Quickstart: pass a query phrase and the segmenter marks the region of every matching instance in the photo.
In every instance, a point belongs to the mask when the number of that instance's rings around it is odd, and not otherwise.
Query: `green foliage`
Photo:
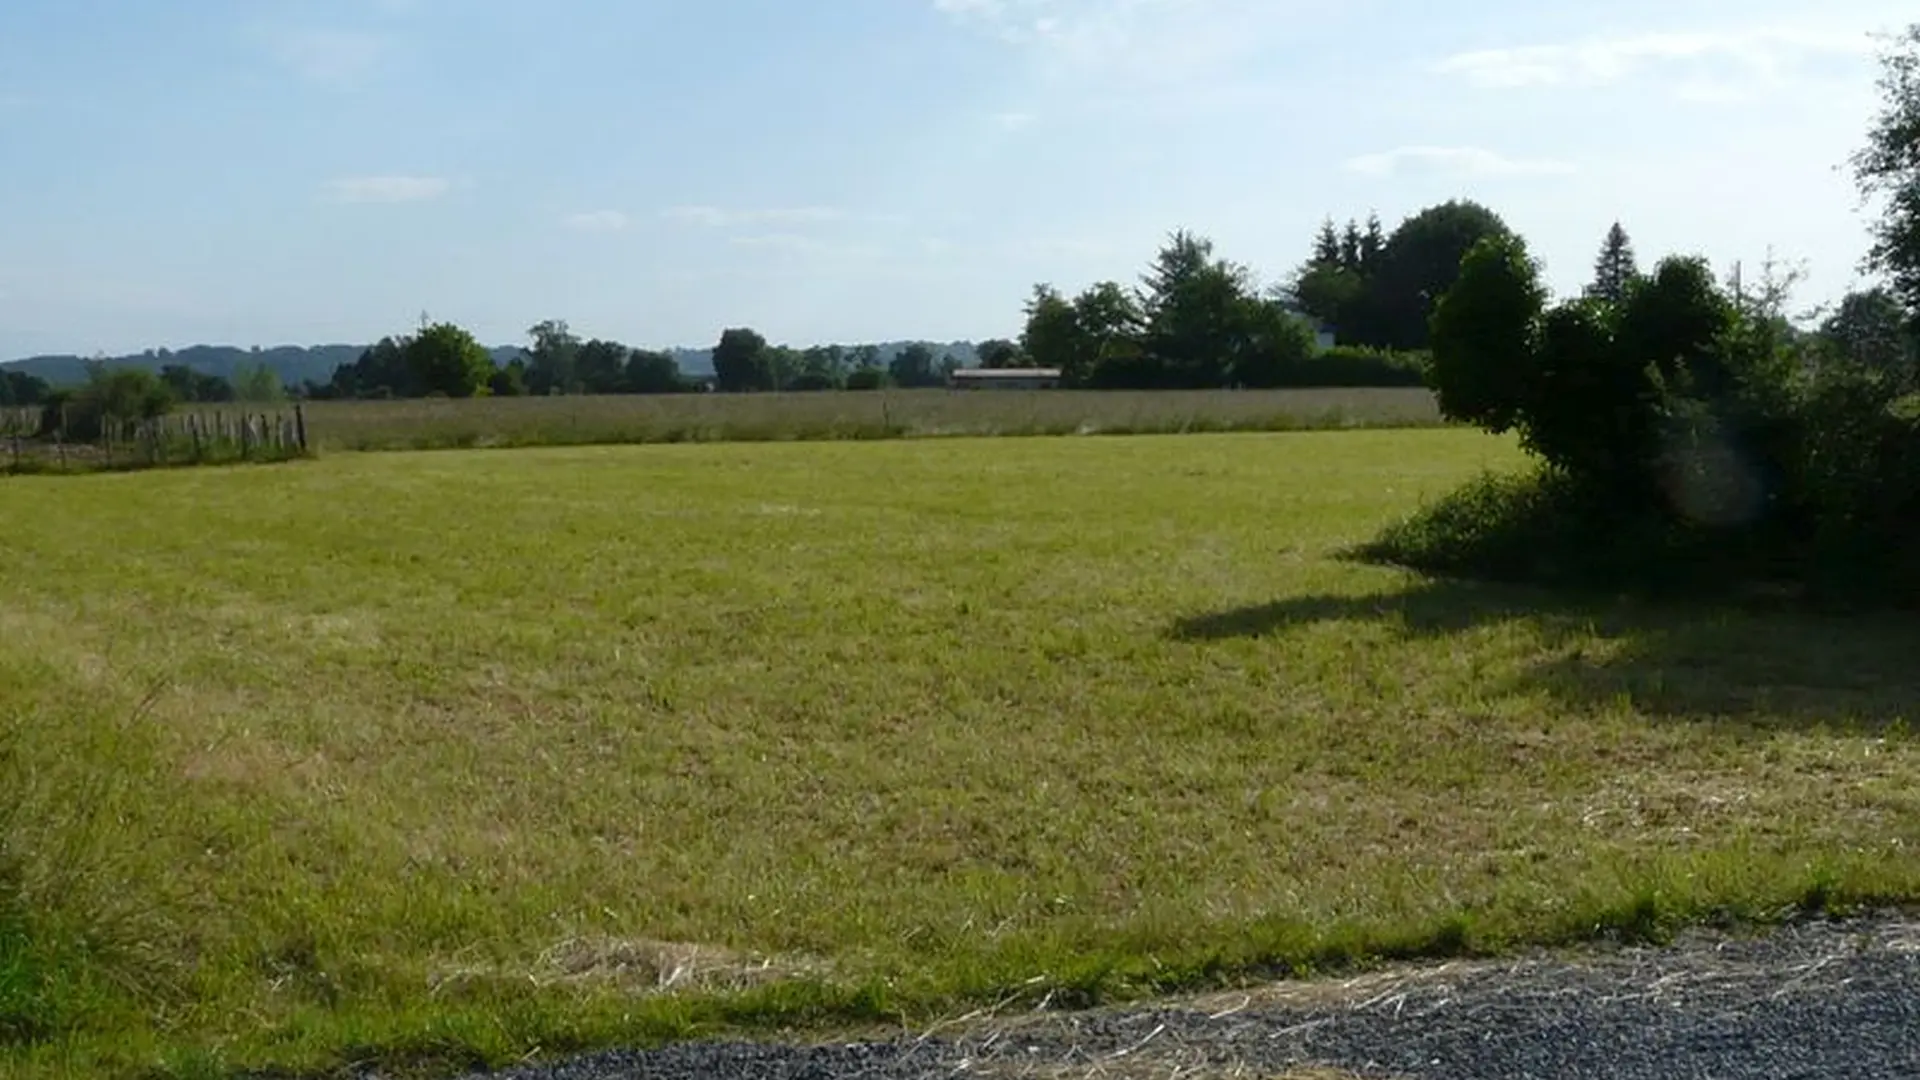
[[[526,331],[533,344],[526,350],[527,366],[525,381],[529,392],[540,396],[575,393],[579,390],[579,354],[583,344],[564,320],[545,320]]]
[[[1033,366],[1018,344],[1004,339],[991,339],[980,343],[974,349],[980,367],[990,369],[1009,369]]]
[[[1268,313],[1269,306],[1251,296],[1250,276],[1245,268],[1215,257],[1212,241],[1183,231],[1172,234],[1145,278],[1139,301],[1145,324],[1140,347],[1150,362],[1141,373],[1146,386],[1188,389],[1227,385],[1240,380],[1239,366],[1259,380],[1252,385],[1276,385],[1270,381],[1287,361],[1290,321]]]
[[[175,405],[175,399],[169,387],[154,372],[133,368],[106,369],[97,365],[89,370],[89,382],[77,391],[61,392],[49,396],[43,407],[42,434],[76,442],[94,441],[111,432],[115,427],[163,416]]]
[[[1699,382],[1697,390],[1710,396],[1730,392],[1735,374],[1718,348],[1735,327],[1739,312],[1733,299],[1722,292],[1705,258],[1694,256],[1664,258],[1648,278],[1635,284],[1621,307],[1617,329],[1618,348],[1638,366],[1651,366],[1660,377],[1670,380],[1686,370]]]
[[[161,367],[159,377],[167,385],[178,402],[222,403],[236,400],[236,387],[229,380],[216,375],[202,373],[183,365],[174,364]]]
[[[1358,346],[1336,346],[1315,353],[1308,362],[1295,369],[1288,385],[1296,387],[1420,387],[1426,385],[1431,356],[1425,352],[1405,352]]]
[[[1300,309],[1329,324],[1342,329],[1343,336],[1353,340],[1365,332],[1361,305],[1367,288],[1367,280],[1358,269],[1337,263],[1316,263],[1302,267],[1289,287],[1289,299]]]
[[[617,342],[594,339],[581,346],[577,352],[574,385],[577,392],[589,394],[611,394],[624,392],[626,384],[626,368],[631,350]]]
[[[1080,337],[1070,363],[1063,365],[1046,364],[1042,367],[1061,367],[1069,385],[1134,388],[1154,385],[1154,365],[1141,340],[1147,318],[1135,294],[1108,280],[1092,285],[1073,301],[1074,324]]]
[[[742,392],[775,389],[775,376],[766,339],[757,332],[747,328],[729,328],[723,332],[712,354],[712,360],[717,387],[721,392]]]
[[[848,349],[840,345],[812,346],[801,351],[795,360],[795,370],[787,389],[823,391],[843,388],[849,372],[852,358]]]
[[[1235,386],[1264,388],[1348,385],[1419,386],[1419,371],[1381,353],[1344,353],[1329,357],[1316,356],[1316,329],[1299,316],[1297,297],[1268,298],[1257,293],[1249,269],[1216,256],[1211,240],[1180,230],[1172,235],[1157,255],[1136,292],[1113,282],[1098,282],[1070,301],[1051,285],[1037,285],[1028,303],[1020,349],[1030,365],[1061,369],[1068,385],[1104,389],[1197,389]],[[1369,238],[1355,228],[1355,259],[1379,258]],[[1011,343],[1000,343],[993,353],[1004,356]],[[1338,249],[1343,241],[1333,235],[1330,244]],[[1337,380],[1349,377],[1360,380],[1347,385]]]
[[[328,396],[343,398],[387,398],[424,396],[425,390],[419,386],[415,373],[407,361],[404,348],[409,340],[405,335],[398,337],[387,336],[363,351],[356,361],[336,369],[326,389]]]
[[[636,349],[631,352],[626,362],[623,378],[623,388],[625,392],[637,394],[665,394],[683,392],[689,388],[679,369],[677,361],[668,353]]]
[[[428,325],[417,335],[408,340],[403,349],[404,360],[411,374],[413,384],[429,395],[443,395],[450,398],[465,398],[485,395],[495,369],[490,355],[468,331],[450,323]]]
[[[946,376],[931,346],[924,343],[911,343],[901,350],[890,363],[888,370],[892,383],[903,388],[919,388],[939,386],[945,384]]]
[[[1856,181],[1864,196],[1884,200],[1884,211],[1874,225],[1870,263],[1889,276],[1891,290],[1904,306],[1910,326],[1920,330],[1920,150],[1920,53],[1920,24],[1915,24],[1889,41],[1881,57],[1882,70],[1878,84],[1882,100],[1881,109],[1870,128],[1865,146],[1852,159]]]
[[[253,404],[269,404],[285,402],[287,395],[278,374],[270,367],[264,364],[248,364],[237,368],[231,381],[231,400]]]
[[[53,390],[46,381],[24,372],[14,371],[0,371],[0,407],[29,407],[43,404]]]
[[[1707,546],[1660,519],[1622,513],[1606,493],[1561,470],[1544,468],[1528,472],[1484,475],[1390,526],[1355,552],[1363,558],[1435,574],[1504,582],[1531,582],[1566,587],[1645,587],[1653,589],[1698,588],[1708,585],[1707,574],[1732,570],[1723,560],[1692,564]]]
[[[1624,301],[1630,288],[1639,276],[1637,260],[1628,234],[1619,222],[1615,222],[1610,228],[1603,242],[1602,250],[1596,260],[1594,282],[1586,289],[1589,297],[1616,304]]]
[[[1537,338],[1547,292],[1539,279],[1539,269],[1519,236],[1500,236],[1481,240],[1463,259],[1456,284],[1441,298],[1432,321],[1432,379],[1444,415],[1500,434],[1521,423],[1538,385]]]
[[[1429,345],[1429,321],[1436,304],[1458,279],[1465,256],[1482,240],[1511,234],[1502,219],[1490,209],[1469,200],[1453,200],[1424,210],[1405,220],[1388,238],[1376,272],[1369,275],[1364,307],[1365,322],[1351,338],[1360,343],[1400,349],[1423,349]]]
[[[1751,295],[1736,272],[1731,291],[1716,283],[1704,259],[1665,258],[1650,276],[1633,278],[1618,302],[1594,293],[1542,313],[1537,276],[1518,239],[1476,246],[1435,317],[1434,381],[1444,413],[1498,433],[1514,429],[1545,469],[1538,479],[1477,485],[1382,536],[1374,555],[1428,570],[1652,588],[1717,586],[1783,578],[1830,596],[1870,594],[1881,600],[1920,603],[1920,502],[1920,425],[1908,409],[1906,372],[1886,362],[1886,305],[1867,296],[1849,304],[1820,337],[1799,333],[1783,315],[1789,283],[1769,271]],[[1873,345],[1881,346],[1878,364],[1844,357]]]
[[[1301,374],[1314,360],[1316,341],[1312,327],[1277,302],[1242,294],[1233,298],[1225,313],[1227,318],[1223,325],[1227,364],[1225,376],[1230,385],[1253,388],[1279,388],[1305,385],[1309,381]]]
[[[516,358],[504,365],[497,367],[489,379],[489,388],[490,396],[501,397],[518,397],[527,395],[530,391],[526,381],[527,371],[527,362],[522,358]]]
[[[874,367],[862,367],[854,370],[848,374],[844,385],[848,391],[871,391],[883,389],[889,385],[888,375],[885,369]]]
[[[1070,385],[1083,385],[1087,380],[1093,365],[1084,341],[1084,336],[1075,306],[1050,284],[1038,284],[1024,308],[1025,324],[1021,339],[1021,350],[1039,367],[1061,370]]]
[[[1835,311],[1819,326],[1818,335],[1822,348],[1821,359],[1862,367],[1908,385],[1920,384],[1920,350],[1898,299],[1883,286],[1847,293]]]
[[[1466,253],[1481,240],[1510,233],[1498,215],[1475,202],[1456,200],[1430,207],[1407,219],[1388,237],[1377,215],[1371,215],[1364,228],[1351,219],[1339,233],[1328,219],[1317,235],[1309,259],[1297,270],[1284,289],[1288,300],[1301,310],[1336,327],[1341,342],[1405,350],[1424,350],[1428,345],[1429,319],[1436,301],[1452,286]]]

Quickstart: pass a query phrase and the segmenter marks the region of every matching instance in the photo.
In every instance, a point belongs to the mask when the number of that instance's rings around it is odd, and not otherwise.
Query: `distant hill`
[[[230,379],[239,368],[263,364],[275,371],[286,386],[295,387],[307,382],[326,383],[340,365],[356,362],[367,345],[330,344],[306,347],[292,346],[244,349],[239,347],[198,345],[178,350],[157,349],[135,354],[101,358],[108,368],[132,367],[155,371],[170,365],[181,365],[202,373]],[[0,364],[0,368],[27,373],[56,386],[84,383],[89,359],[75,355],[42,355]],[[676,348],[667,350],[687,375],[712,374],[711,349]],[[929,342],[937,356],[952,354],[964,367],[978,364],[973,343],[961,341],[944,344]],[[913,341],[898,341],[876,344],[880,364],[884,366]],[[523,352],[520,346],[501,346],[490,349],[496,364],[503,365]]]
[[[108,368],[132,367],[155,371],[170,365],[182,365],[201,373],[230,379],[239,368],[263,364],[275,371],[286,385],[295,385],[308,380],[325,382],[339,365],[355,361],[365,347],[341,344],[309,347],[285,346],[268,349],[244,349],[235,347],[198,345],[176,351],[161,349],[123,356],[102,358]],[[56,386],[86,382],[86,368],[91,359],[73,355],[42,355],[8,363],[3,367],[38,377]]]

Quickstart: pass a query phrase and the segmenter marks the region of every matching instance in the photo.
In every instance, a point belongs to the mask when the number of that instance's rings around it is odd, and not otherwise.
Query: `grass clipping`
[[[641,939],[575,937],[559,943],[541,953],[525,978],[538,988],[569,988],[617,992],[640,996],[686,993],[740,993],[787,980],[820,978],[828,974],[827,964],[815,959],[753,955],[714,945]],[[513,977],[513,973],[496,968],[455,968],[438,974],[433,981],[436,996],[465,987]]]

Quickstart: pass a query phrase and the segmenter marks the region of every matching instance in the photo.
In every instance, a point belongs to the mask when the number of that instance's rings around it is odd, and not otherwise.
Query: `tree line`
[[[1059,369],[1068,385],[1096,388],[1181,389],[1228,387],[1419,385],[1433,302],[1454,282],[1463,256],[1481,239],[1512,232],[1495,212],[1471,200],[1452,200],[1412,215],[1389,234],[1376,215],[1338,229],[1330,218],[1323,223],[1306,259],[1285,280],[1263,290],[1250,267],[1219,257],[1211,239],[1183,231],[1173,233],[1135,287],[1101,280],[1070,297],[1049,282],[1036,285],[1024,308],[1025,328],[1010,364]],[[1333,334],[1334,349],[1319,348],[1321,332]]]
[[[169,401],[176,403],[248,403],[263,404],[286,401],[288,394],[276,372],[264,364],[239,366],[231,378],[201,372],[184,365],[163,365],[151,379],[151,385]],[[0,371],[0,407],[41,407],[58,402],[78,388],[58,388],[42,378],[20,371]],[[94,363],[87,366],[88,380],[83,386],[96,385],[107,369],[105,364]]]
[[[1024,326],[1018,340],[990,339],[974,349],[983,368],[1056,368],[1068,386],[1101,389],[1181,389],[1308,386],[1417,386],[1423,382],[1421,357],[1433,301],[1451,285],[1464,255],[1480,238],[1511,233],[1497,214],[1476,202],[1456,200],[1421,211],[1387,235],[1376,216],[1339,234],[1328,220],[1305,263],[1281,285],[1263,290],[1250,267],[1218,256],[1213,240],[1183,230],[1172,233],[1135,288],[1103,280],[1070,297],[1049,283],[1036,285],[1024,307]],[[560,319],[532,326],[518,357],[496,364],[470,335],[446,324],[383,340],[304,394],[318,398],[584,394],[859,390],[945,386],[961,361],[922,343],[909,344],[883,365],[876,346],[795,348],[773,344],[749,326],[725,329],[713,349],[711,380],[689,379],[669,354],[577,335]],[[1319,348],[1320,327],[1332,328],[1338,347]],[[449,349],[465,354],[466,362],[444,356]]]
[[[726,328],[711,352],[712,378],[689,377],[670,352],[630,347],[615,340],[580,337],[564,320],[546,320],[528,329],[529,343],[502,364],[467,331],[448,323],[424,324],[418,333],[384,338],[351,363],[341,365],[327,383],[308,383],[300,393],[314,399],[653,394],[704,392],[794,392],[943,386],[962,361],[923,342],[908,343],[883,363],[879,345],[826,345],[802,348],[773,344],[750,327]],[[1008,342],[986,342],[977,347],[982,357],[1013,348]]]

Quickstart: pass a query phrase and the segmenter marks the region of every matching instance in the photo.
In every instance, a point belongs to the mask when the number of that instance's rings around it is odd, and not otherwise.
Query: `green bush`
[[[1435,574],[1507,582],[1530,582],[1565,587],[1664,591],[1712,584],[1701,573],[1725,569],[1722,563],[1697,561],[1711,545],[1711,538],[1654,515],[1623,516],[1612,510],[1605,495],[1571,474],[1547,467],[1519,475],[1487,475],[1445,496],[1388,529],[1357,552],[1362,558]]]
[[[1775,306],[1728,293],[1715,284],[1703,260],[1669,258],[1616,302],[1579,298],[1546,310],[1535,267],[1518,239],[1506,238],[1477,246],[1435,316],[1433,374],[1443,413],[1496,432],[1513,431],[1542,464],[1537,475],[1475,484],[1384,533],[1366,552],[1375,558],[1439,572],[1635,589],[1729,587],[1758,581],[1789,582],[1825,596],[1920,602],[1920,411],[1896,375],[1867,364],[1837,360],[1815,340],[1791,331]]]
[[[1425,385],[1429,354],[1423,351],[1400,351],[1357,346],[1336,346],[1318,353],[1299,369],[1298,377],[1288,384],[1297,388],[1374,388],[1417,387]]]
[[[100,439],[112,424],[123,424],[158,418],[171,410],[176,401],[172,389],[153,372],[131,368],[104,370],[97,367],[91,371],[88,383],[76,390],[57,392],[47,400],[42,410],[41,433],[43,437],[57,436],[70,441],[88,442]]]
[[[835,380],[831,375],[820,372],[806,372],[795,377],[785,388],[790,392],[818,392],[831,391],[839,388]]]

